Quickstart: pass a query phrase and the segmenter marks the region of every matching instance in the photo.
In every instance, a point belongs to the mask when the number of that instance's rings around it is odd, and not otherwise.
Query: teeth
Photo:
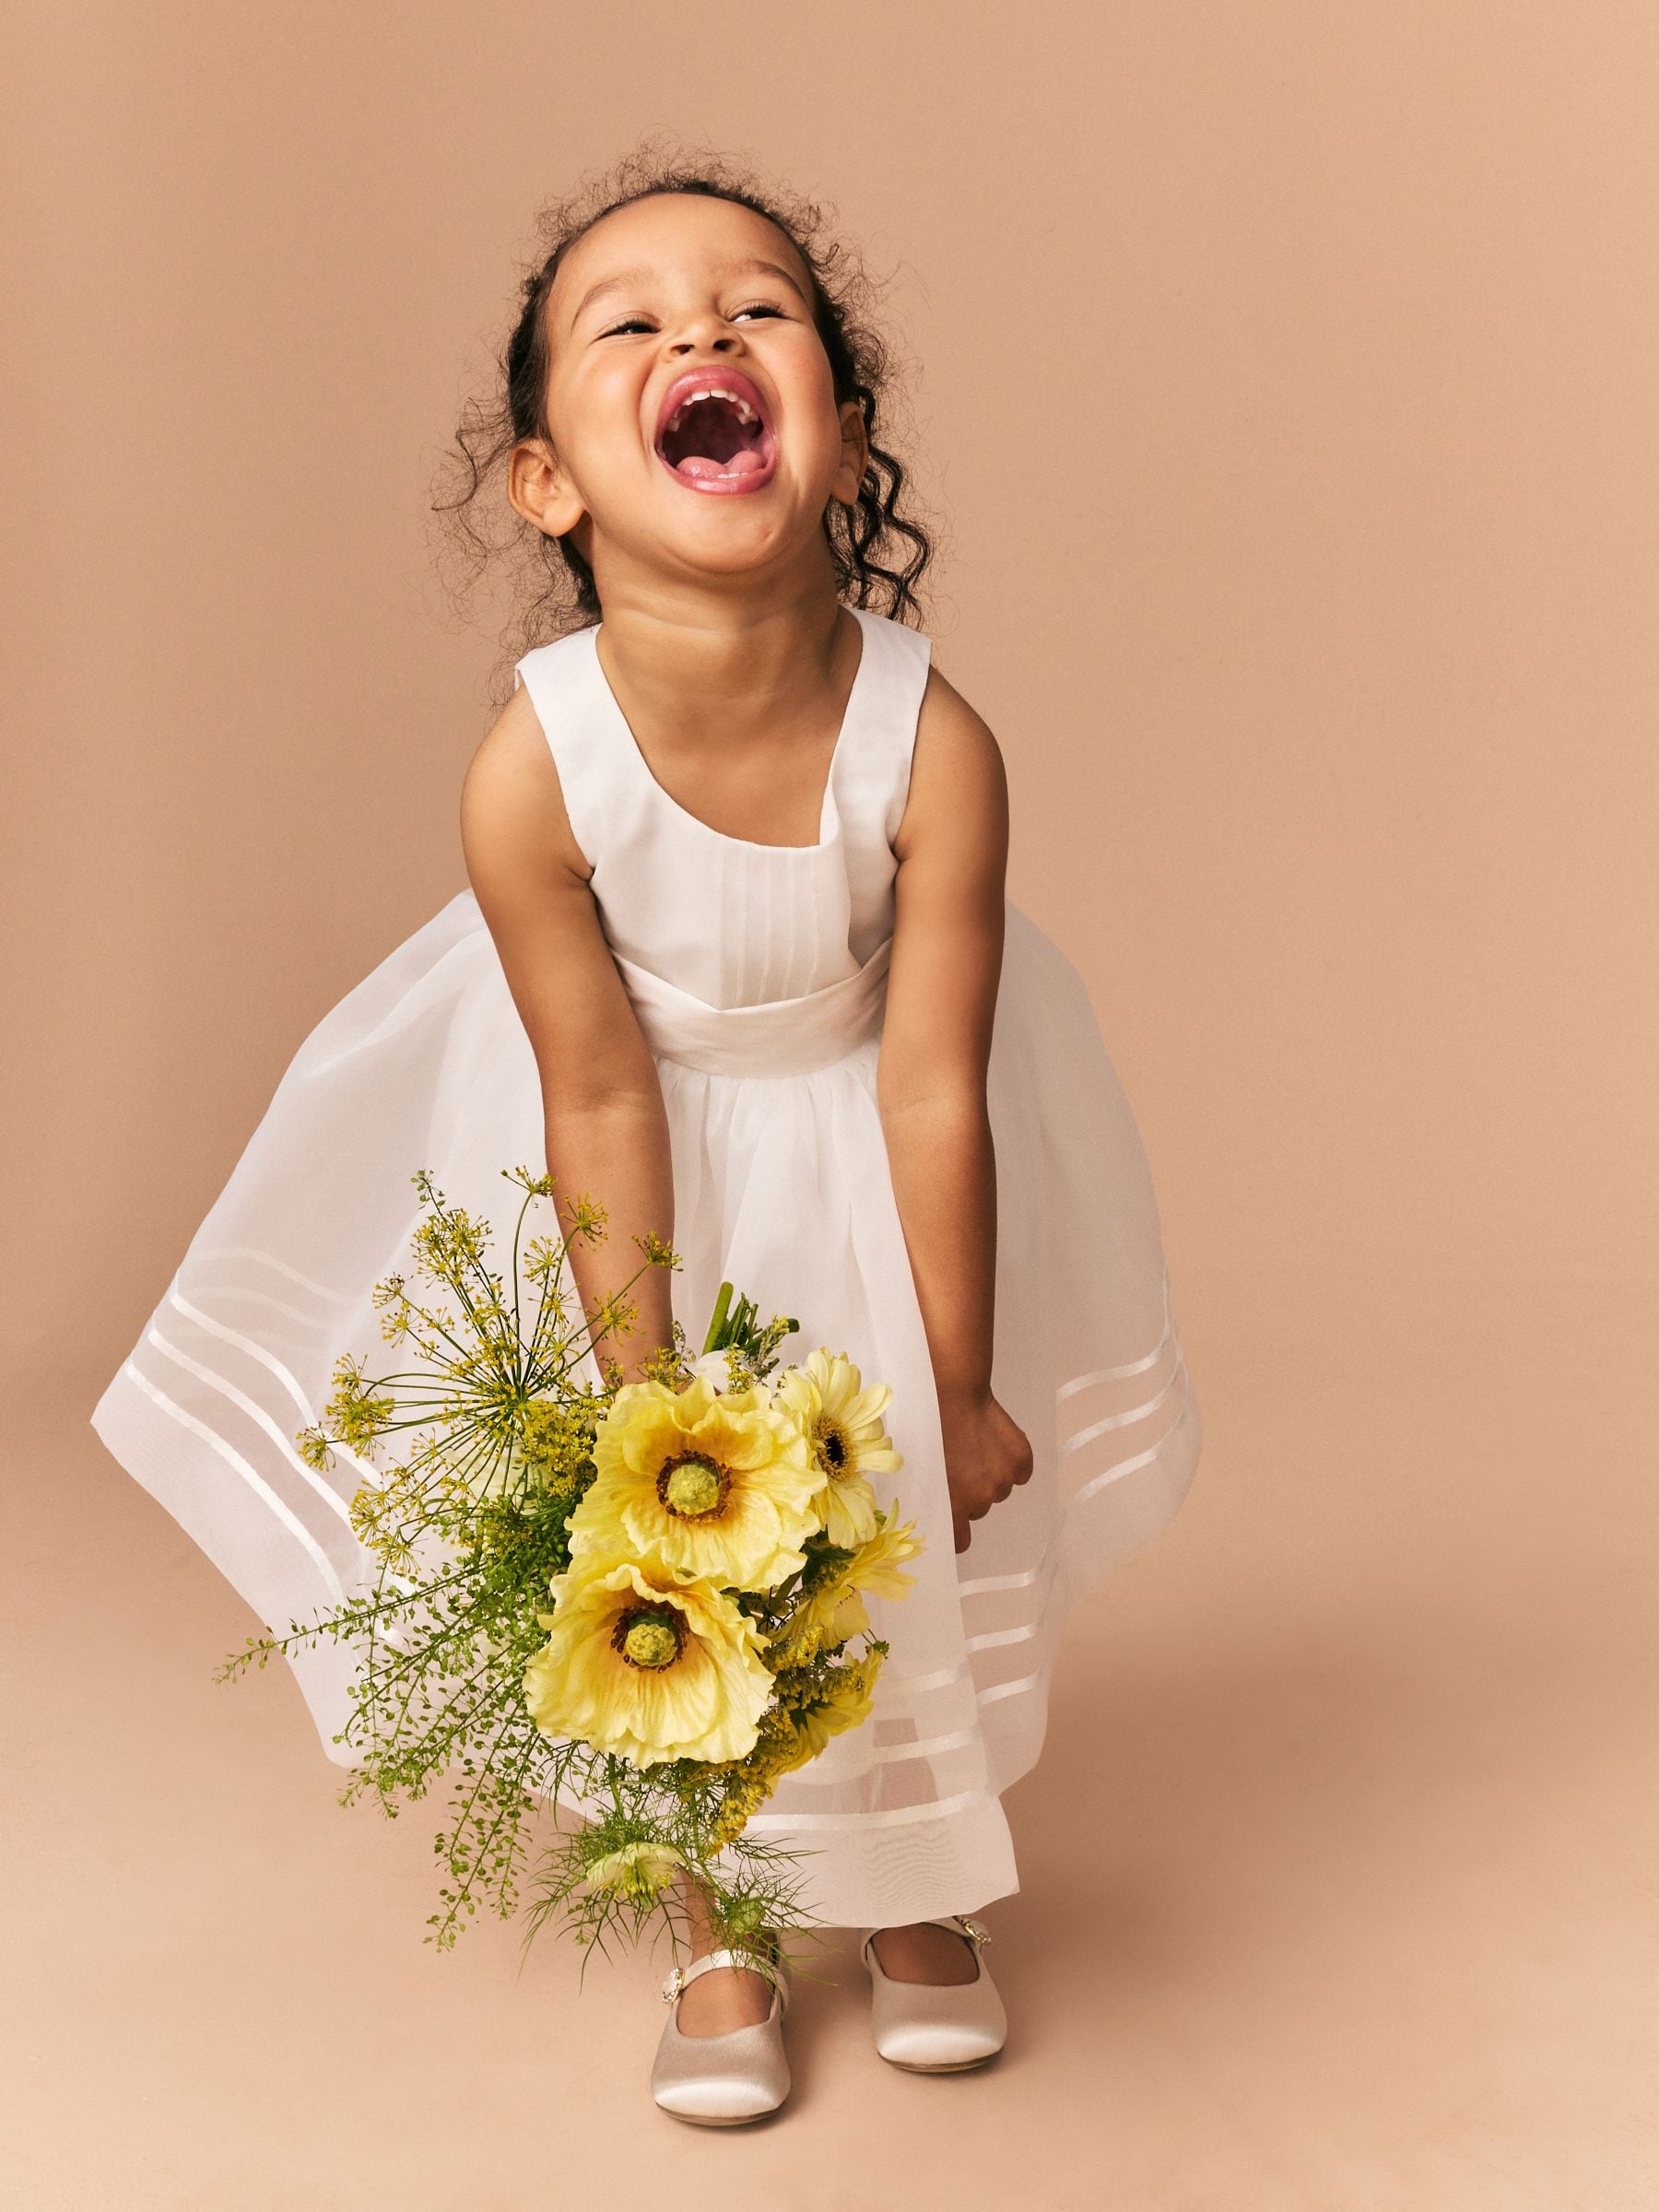
[[[688,395],[679,405],[667,426],[670,430],[677,429],[690,406],[702,400],[712,398],[724,399],[736,407],[740,421],[746,424],[758,419],[757,412],[738,394],[718,387],[700,388]]]

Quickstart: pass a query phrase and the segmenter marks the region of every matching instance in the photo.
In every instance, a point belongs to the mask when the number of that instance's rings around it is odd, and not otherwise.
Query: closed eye
[[[730,319],[735,320],[747,316],[763,316],[786,320],[786,311],[771,302],[753,302],[734,311]],[[637,332],[650,332],[654,326],[647,317],[635,315],[625,319],[601,332],[601,337]]]
[[[633,330],[654,330],[655,324],[647,314],[631,314],[598,334],[603,338],[620,338]],[[737,321],[747,314],[769,314],[778,321],[787,321],[787,311],[768,299],[752,299],[746,308],[732,308],[732,321]]]

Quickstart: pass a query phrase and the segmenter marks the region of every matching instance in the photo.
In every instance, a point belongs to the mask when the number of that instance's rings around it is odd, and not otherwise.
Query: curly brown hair
[[[512,584],[497,691],[513,662],[536,644],[598,619],[601,612],[591,567],[569,538],[549,538],[516,513],[503,495],[482,504],[520,440],[550,436],[545,406],[549,359],[544,310],[561,261],[578,239],[612,211],[649,195],[677,192],[719,198],[747,207],[772,224],[794,244],[809,274],[814,320],[830,366],[835,402],[859,404],[869,442],[869,462],[853,507],[830,502],[823,525],[833,560],[838,594],[845,602],[920,625],[923,612],[914,589],[934,554],[934,536],[911,514],[906,469],[877,436],[894,375],[890,349],[868,320],[877,288],[816,202],[759,184],[752,175],[719,152],[667,150],[652,138],[538,213],[535,251],[524,273],[514,323],[496,361],[492,391],[467,401],[433,488],[432,512],[441,518],[441,566],[456,602],[465,607],[486,572],[506,570]]]

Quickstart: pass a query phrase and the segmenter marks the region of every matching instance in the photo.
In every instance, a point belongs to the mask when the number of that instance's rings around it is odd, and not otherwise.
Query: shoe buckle
[[[977,1950],[984,1944],[991,1940],[990,1932],[980,1921],[966,1915],[957,1915],[959,1924]]]
[[[688,1982],[684,1968],[677,1964],[670,1971],[664,1983],[661,1993],[663,2001],[672,2003],[683,1993]]]

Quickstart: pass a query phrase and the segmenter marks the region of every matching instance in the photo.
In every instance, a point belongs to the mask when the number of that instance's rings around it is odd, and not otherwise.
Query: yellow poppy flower
[[[773,1686],[754,1628],[730,1598],[705,1583],[682,1582],[659,1566],[624,1561],[589,1572],[577,1566],[550,1582],[556,1610],[537,1617],[550,1631],[547,1643],[530,1660],[524,1674],[525,1704],[538,1730],[555,1739],[574,1739],[645,1767],[678,1758],[721,1761],[746,1758],[753,1747]]]
[[[570,1522],[572,1558],[654,1557],[676,1574],[740,1590],[769,1590],[804,1565],[802,1541],[815,1527],[811,1499],[818,1479],[797,1424],[758,1389],[719,1392],[700,1376],[678,1393],[662,1382],[638,1382],[621,1388],[599,1428],[594,1448],[595,1477]]]
[[[778,1380],[777,1397],[796,1418],[808,1442],[820,1484],[811,1502],[830,1542],[849,1550],[869,1540],[877,1529],[876,1498],[869,1476],[898,1472],[903,1462],[885,1430],[881,1418],[891,1400],[891,1388],[884,1384],[863,1388],[860,1370],[843,1355],[819,1348],[810,1353],[804,1366],[789,1370]]]

